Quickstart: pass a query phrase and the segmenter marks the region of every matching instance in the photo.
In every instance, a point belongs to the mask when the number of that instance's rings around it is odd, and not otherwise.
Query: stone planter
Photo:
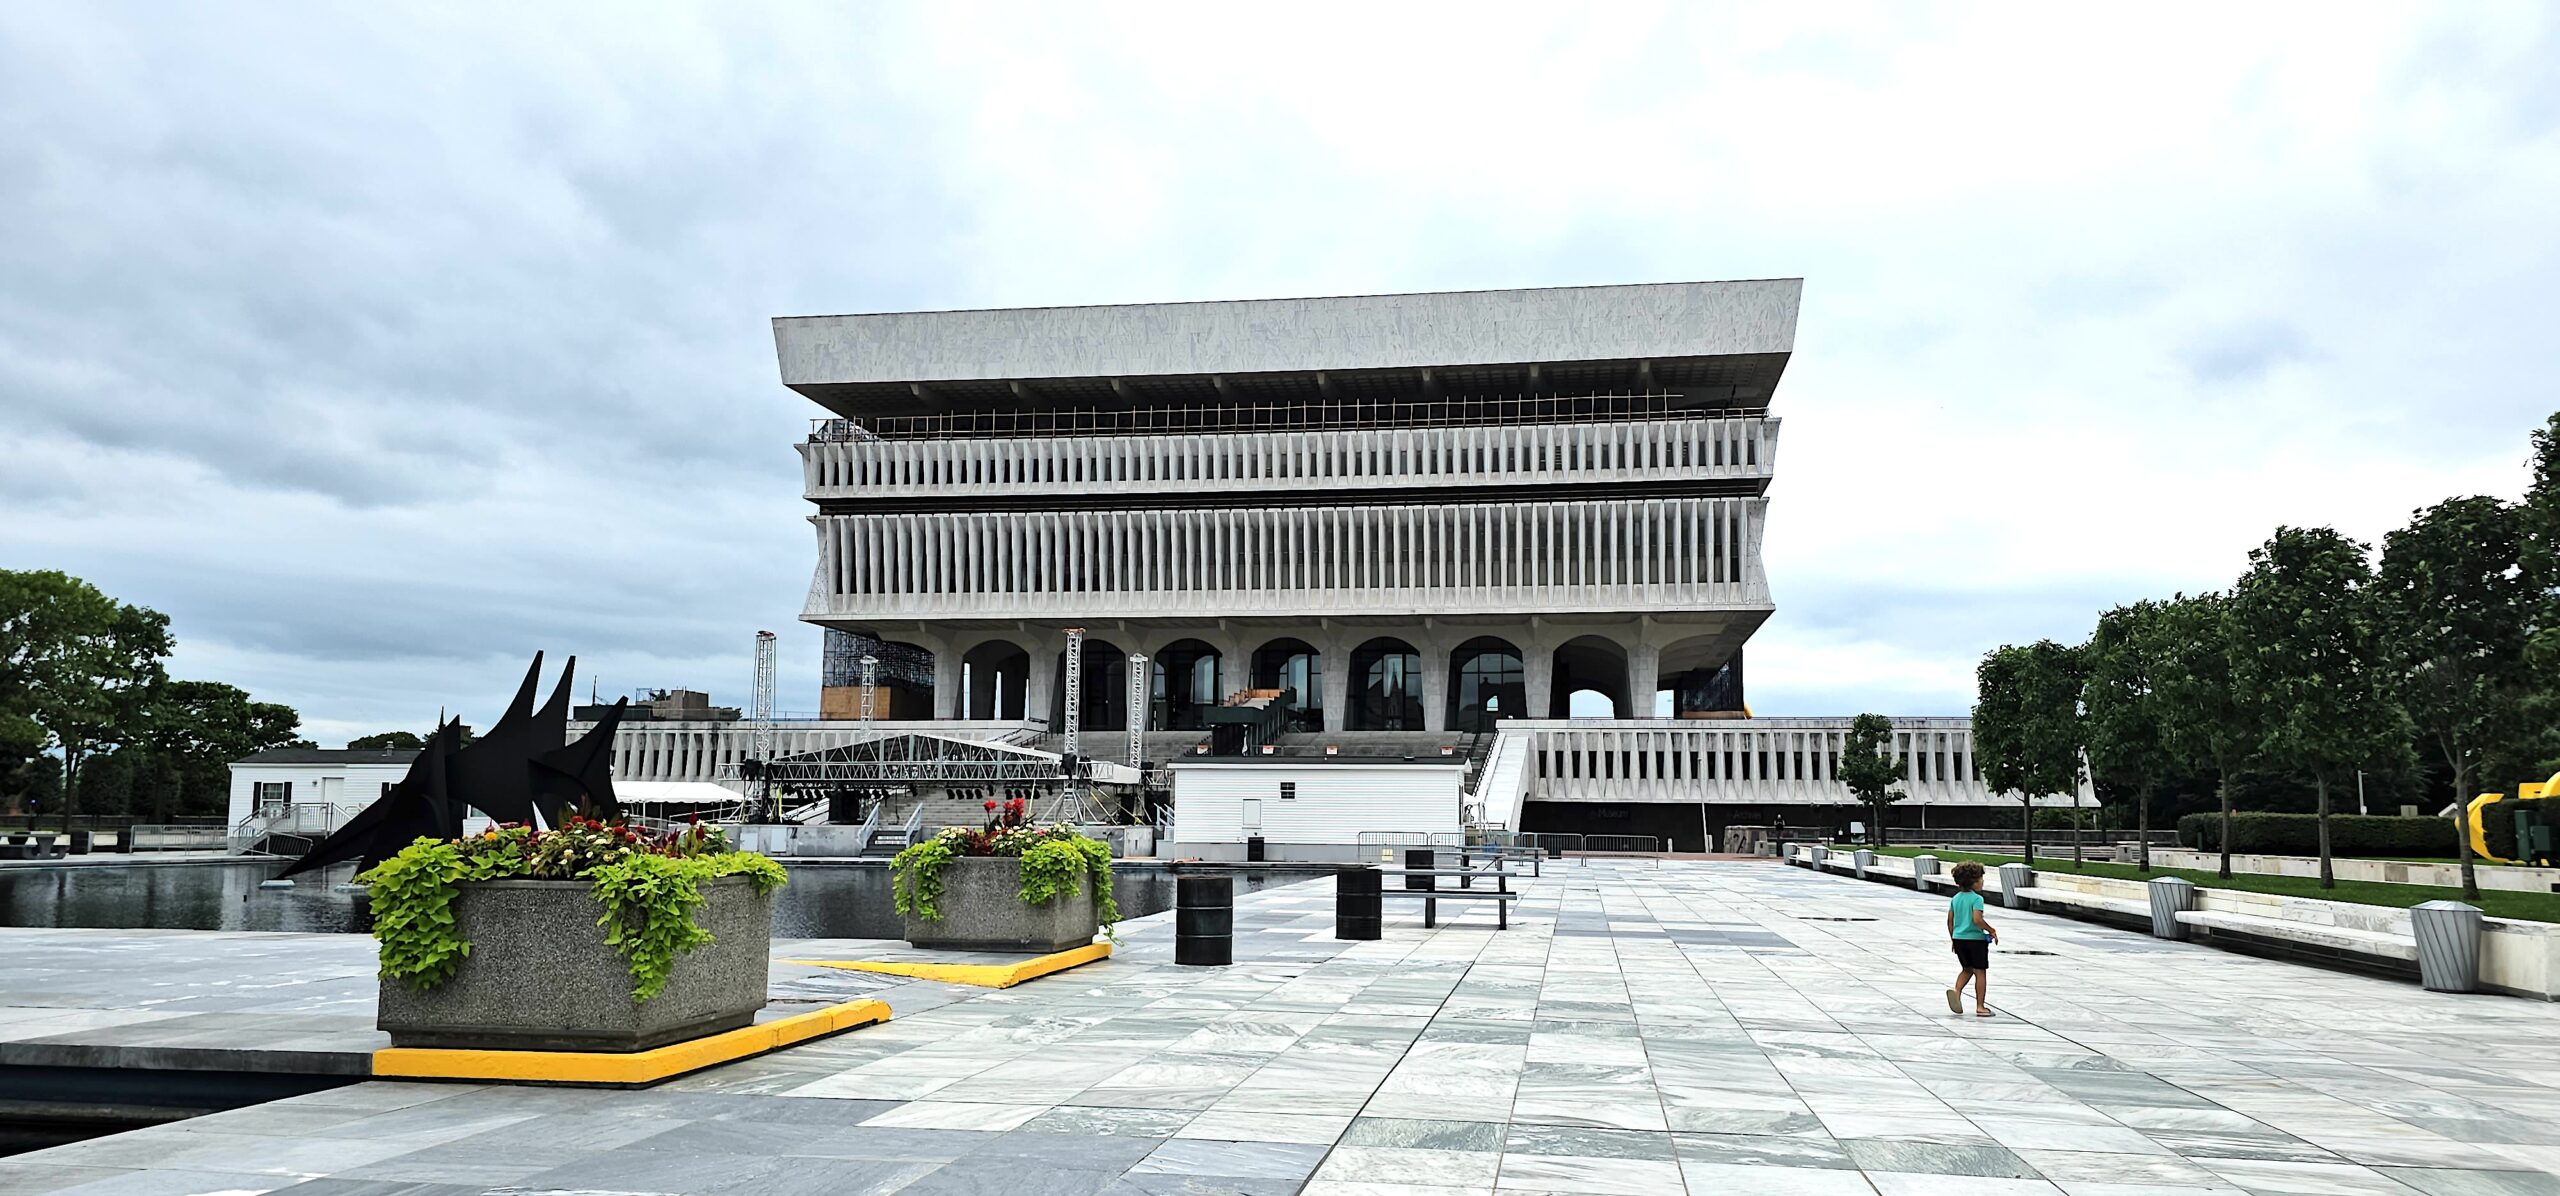
[[[1010,857],[960,857],[949,860],[940,874],[945,888],[939,906],[943,918],[929,921],[902,914],[904,937],[915,947],[994,951],[1052,952],[1091,944],[1100,927],[1090,880],[1080,895],[1033,906],[1021,900],[1021,861]]]
[[[585,881],[508,880],[459,884],[453,905],[458,931],[474,948],[449,981],[425,992],[386,976],[380,983],[377,1027],[391,1035],[394,1047],[635,1052],[749,1025],[766,1003],[772,898],[757,894],[746,877],[724,877],[703,885],[706,901],[693,916],[715,939],[677,958],[664,991],[647,1002],[633,1000],[629,965],[596,923],[602,912]]]

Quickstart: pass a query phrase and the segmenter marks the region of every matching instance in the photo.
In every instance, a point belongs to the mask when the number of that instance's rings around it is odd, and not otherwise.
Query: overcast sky
[[[1749,691],[1760,714],[1963,713],[1978,655],[2003,641],[2080,637],[2106,604],[2225,584],[2277,523],[2329,524],[2374,540],[2417,506],[2456,494],[2520,492],[2528,431],[2560,404],[2560,11],[2546,5],[1988,6],[1451,5],[754,7],[73,4],[0,4],[0,566],[62,568],[174,617],[179,675],[225,680],[300,708],[318,739],[428,724],[440,706],[493,718],[533,649],[576,654],[604,692],[682,683],[743,701],[756,628],[784,632],[783,707],[815,708],[819,635],[795,621],[815,558],[792,443],[818,409],[778,385],[768,318],[783,314],[1787,276],[1807,279],[1796,353],[1775,402],[1785,421],[1765,557],[1780,611],[1750,646]]]

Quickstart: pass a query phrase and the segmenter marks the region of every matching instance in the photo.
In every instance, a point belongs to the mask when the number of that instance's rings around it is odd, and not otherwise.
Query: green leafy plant
[[[941,921],[940,900],[945,889],[941,873],[948,861],[959,856],[957,840],[939,835],[903,849],[893,860],[893,903],[897,913],[927,921]]]
[[[598,922],[631,969],[635,999],[648,1000],[662,993],[677,957],[713,940],[694,920],[706,882],[733,875],[746,876],[759,894],[768,894],[786,883],[782,867],[758,853],[731,851],[716,829],[698,828],[654,840],[626,826],[575,818],[556,832],[509,825],[458,841],[422,838],[358,878],[369,886],[382,973],[426,991],[450,980],[471,952],[471,944],[460,935],[452,909],[456,884],[501,879],[587,880],[602,912]]]
[[[759,893],[768,893],[785,882],[782,868],[769,859],[753,853],[733,852],[720,855],[678,856],[636,852],[587,870],[593,897],[605,909],[597,924],[607,929],[607,941],[625,956],[635,982],[634,999],[646,1001],[662,993],[678,956],[713,941],[714,936],[694,921],[694,914],[705,902],[700,885],[727,875],[746,875]]]
[[[964,857],[1012,857],[1021,859],[1023,881],[1019,896],[1030,905],[1081,894],[1091,883],[1098,920],[1106,929],[1117,924],[1119,914],[1113,892],[1109,846],[1067,827],[1031,828],[1014,819],[995,823],[979,831],[953,827],[901,851],[893,860],[893,903],[900,914],[926,921],[942,920],[943,870],[951,860]]]
[[[1019,895],[1027,903],[1035,905],[1082,894],[1088,882],[1092,885],[1098,920],[1106,927],[1114,925],[1119,919],[1113,888],[1109,849],[1105,843],[1086,837],[1053,838],[1033,845],[1022,854],[1022,884]]]

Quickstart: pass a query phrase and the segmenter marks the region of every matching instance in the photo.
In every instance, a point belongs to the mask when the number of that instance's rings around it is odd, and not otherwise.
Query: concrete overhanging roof
[[[1803,281],[1793,278],[1259,300],[785,317],[773,320],[781,378],[786,385],[845,415],[929,411],[1002,393],[1009,402],[1077,404],[1132,392],[1225,394],[1232,386],[1275,392],[1255,380],[1307,379],[1330,395],[1337,379],[1349,384],[1444,371],[1460,393],[1506,393],[1504,388],[1612,390],[1642,378],[1667,387],[1719,387],[1763,402],[1791,352]],[[1163,384],[1197,379],[1194,389]]]

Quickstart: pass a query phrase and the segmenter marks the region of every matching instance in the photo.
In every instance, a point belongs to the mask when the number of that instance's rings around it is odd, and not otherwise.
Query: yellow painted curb
[[[645,1051],[625,1053],[389,1048],[373,1055],[372,1074],[379,1078],[442,1079],[601,1085],[646,1085],[707,1067],[760,1054],[890,1018],[892,1012],[886,1003],[867,998]]]
[[[1033,979],[1108,957],[1113,950],[1110,943],[1098,943],[1029,959],[1019,963],[999,965],[944,964],[925,962],[888,962],[828,960],[784,960],[779,962],[904,976],[981,987],[1008,988]]]

